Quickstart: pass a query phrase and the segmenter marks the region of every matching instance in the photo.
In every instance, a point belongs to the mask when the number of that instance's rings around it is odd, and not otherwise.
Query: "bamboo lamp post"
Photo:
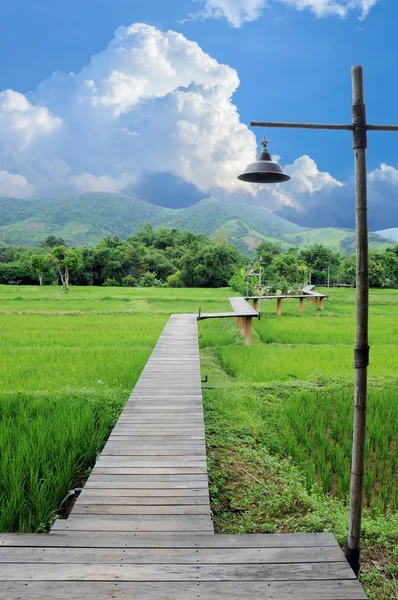
[[[348,535],[345,553],[347,559],[355,573],[358,574],[360,566],[360,543],[363,497],[364,464],[365,450],[367,393],[367,368],[369,364],[368,319],[369,302],[368,293],[369,284],[368,265],[368,229],[367,206],[367,164],[366,160],[367,138],[367,131],[385,131],[398,132],[398,125],[372,125],[367,123],[364,97],[363,66],[353,66],[352,71],[352,124],[331,124],[276,122],[251,122],[251,127],[259,127],[328,130],[343,130],[352,132],[355,169],[356,224],[356,333],[354,355],[355,381],[354,390],[354,423],[351,468],[350,497],[350,513]],[[243,181],[255,183],[278,183],[291,179],[277,163],[273,162],[267,148],[267,141],[263,140],[263,147],[255,163],[250,164],[238,178]]]

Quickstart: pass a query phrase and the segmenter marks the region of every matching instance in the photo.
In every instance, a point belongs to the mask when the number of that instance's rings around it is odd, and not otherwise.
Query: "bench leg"
[[[250,346],[252,342],[252,317],[246,317],[245,320],[245,344],[246,346]]]
[[[245,335],[245,317],[240,317],[239,320],[239,328],[240,334],[243,338]]]
[[[304,313],[304,298],[300,298],[299,301],[299,309],[300,313]]]
[[[254,311],[255,309],[258,313],[258,309],[259,301],[258,299],[254,299],[253,301],[253,305]]]
[[[282,300],[283,299],[279,298],[277,300],[277,316],[281,316],[282,314]]]
[[[320,298],[319,308],[322,312],[324,309],[324,298]]]

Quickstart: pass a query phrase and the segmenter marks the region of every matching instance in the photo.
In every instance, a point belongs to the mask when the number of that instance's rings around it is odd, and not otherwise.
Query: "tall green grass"
[[[78,484],[86,469],[92,466],[97,454],[103,446],[121,410],[124,400],[124,393],[81,393],[71,394],[59,393],[55,394],[43,393],[0,394],[0,531],[12,531],[25,532],[46,530],[69,490]]]
[[[256,344],[249,348],[225,346],[215,348],[215,355],[227,373],[237,380],[256,382],[299,380],[321,383],[331,378],[343,378],[352,377],[353,371],[353,349],[347,345],[288,345],[270,344],[264,345]],[[386,376],[395,377],[397,372],[397,345],[378,345],[371,354],[371,364],[369,370],[371,376]]]
[[[284,407],[285,418],[281,427],[281,436],[286,452],[295,459],[305,473],[309,488],[317,482],[325,492],[332,493],[340,498],[347,499],[349,493],[353,414],[353,389],[330,389],[290,393]],[[398,462],[398,448],[396,442],[398,415],[398,386],[391,387],[381,390],[371,387],[368,402],[365,478],[364,482],[365,502],[371,509],[382,512],[398,510],[398,488],[397,484]]]
[[[150,355],[170,314],[176,312],[197,313],[199,308],[209,311],[230,310],[228,299],[230,290],[110,288],[72,288],[68,294],[58,287],[0,286],[0,531],[35,531],[47,528],[68,490],[75,486],[93,464]]]

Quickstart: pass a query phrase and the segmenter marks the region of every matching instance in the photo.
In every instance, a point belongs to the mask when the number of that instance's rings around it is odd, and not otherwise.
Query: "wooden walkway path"
[[[173,315],[166,326],[135,388],[68,519],[56,521],[50,534],[0,534],[0,600],[68,600],[75,598],[90,600],[243,600],[365,600],[365,595],[332,534],[264,535],[214,535],[209,503],[197,325],[197,315]]]
[[[258,317],[259,315],[258,311],[253,308],[247,301],[244,297],[230,297],[229,300],[232,306],[233,312],[207,313],[199,313],[198,320],[212,319],[219,318],[249,318]]]

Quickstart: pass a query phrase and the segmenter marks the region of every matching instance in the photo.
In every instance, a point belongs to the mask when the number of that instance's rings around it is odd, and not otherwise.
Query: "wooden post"
[[[314,300],[312,296],[310,296],[309,299],[309,303],[312,304],[313,304],[313,300]]]
[[[320,302],[319,307],[322,312],[324,309],[324,298],[322,298],[324,297],[320,298]]]
[[[252,317],[246,317],[245,320],[245,344],[246,346],[250,346],[252,342]]]
[[[259,300],[258,298],[254,298],[253,301],[253,305],[254,311],[255,309],[258,313]]]
[[[353,146],[355,158],[356,198],[356,334],[354,356],[355,377],[354,390],[354,420],[351,471],[350,498],[350,512],[348,536],[345,552],[346,558],[357,575],[360,567],[360,543],[363,496],[364,467],[366,430],[367,388],[367,369],[369,362],[368,323],[368,288],[369,284],[368,267],[368,232],[367,209],[367,176],[366,153],[367,144],[366,111],[364,99],[363,71],[361,66],[356,66],[352,68],[353,123],[355,127],[353,134]]]
[[[240,334],[243,338],[245,335],[245,317],[240,317],[239,320],[239,326]]]
[[[304,298],[300,298],[299,301],[299,309],[300,313],[304,313]]]
[[[277,316],[281,316],[282,314],[282,300],[283,299],[279,298],[277,300]]]
[[[314,297],[314,302],[315,306],[318,306],[319,304],[319,297]]]

